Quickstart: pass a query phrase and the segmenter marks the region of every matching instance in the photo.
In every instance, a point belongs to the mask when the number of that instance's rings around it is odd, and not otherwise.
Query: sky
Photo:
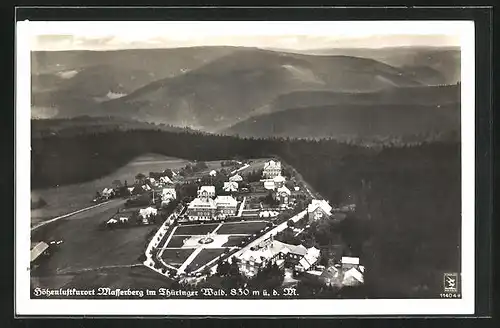
[[[394,22],[388,24],[366,25],[355,22],[349,25],[344,22],[336,22],[329,24],[322,22],[120,22],[116,23],[106,22],[86,22],[86,25],[57,23],[49,22],[53,24],[33,26],[31,50],[107,50],[149,48],[167,48],[201,46],[216,46],[221,45],[302,50],[332,48],[376,48],[402,46],[460,46],[460,34],[446,25],[433,26],[427,22],[411,25]]]

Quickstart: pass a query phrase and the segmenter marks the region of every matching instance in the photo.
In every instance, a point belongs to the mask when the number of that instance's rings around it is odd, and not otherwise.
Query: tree
[[[229,275],[236,276],[236,275],[240,275],[240,271],[239,267],[235,258],[233,258],[233,259],[229,266]]]
[[[136,182],[141,184],[145,182],[146,177],[143,173],[139,173],[135,176]]]
[[[164,170],[163,173],[164,174],[170,179],[174,178],[173,177],[173,171],[169,168],[168,168]]]
[[[271,289],[280,287],[282,285],[284,278],[284,270],[280,268],[274,263],[268,263],[268,265],[261,270],[257,274],[254,278],[249,281],[249,285],[254,288]]]
[[[112,183],[113,190],[114,189],[118,189],[122,187],[123,186],[120,180],[114,180]]]

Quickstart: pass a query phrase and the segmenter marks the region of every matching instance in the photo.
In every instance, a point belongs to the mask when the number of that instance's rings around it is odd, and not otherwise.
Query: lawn
[[[213,231],[218,225],[217,223],[215,224],[200,224],[196,225],[180,226],[175,231],[174,235],[205,235],[208,233]]]
[[[127,265],[140,263],[139,257],[144,251],[148,236],[156,227],[147,226],[108,230],[99,229],[100,224],[116,213],[116,208],[100,208],[100,211],[93,211],[82,213],[70,219],[65,219],[52,223],[32,232],[32,241],[64,240],[64,244],[43,263],[43,275],[61,274],[106,266]]]
[[[250,222],[234,223],[226,223],[216,232],[219,234],[252,234],[258,232],[266,226],[266,222],[258,221],[248,221]]]
[[[203,249],[194,259],[189,265],[189,267],[193,270],[195,270],[221,255],[225,250],[224,248],[210,249],[206,248],[208,249]]]
[[[161,258],[165,261],[165,263],[177,268],[180,267],[191,254],[194,250],[195,249],[168,249],[168,248],[163,251]]]
[[[184,243],[184,239],[188,238],[190,237],[184,236],[172,236],[172,237],[169,242],[167,246],[168,247],[182,247]]]
[[[242,236],[229,236],[228,242],[227,242],[221,246],[225,247],[242,246],[242,242],[248,237]]]

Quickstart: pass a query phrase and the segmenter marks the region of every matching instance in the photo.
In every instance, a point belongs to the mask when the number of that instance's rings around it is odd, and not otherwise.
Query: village
[[[363,285],[365,269],[356,254],[352,254],[341,245],[329,241],[327,246],[315,237],[322,225],[332,225],[346,219],[355,209],[354,203],[335,208],[311,190],[294,170],[276,158],[264,161],[221,161],[219,169],[211,169],[203,162],[196,162],[177,170],[168,169],[162,172],[138,173],[130,186],[127,182],[115,181],[108,187],[96,193],[93,203],[104,203],[114,198],[125,199],[124,205],[112,216],[100,223],[99,229],[128,229],[148,225],[159,227],[148,242],[141,260],[145,266],[169,279],[193,286],[206,281],[207,277],[237,275],[250,281],[266,270],[276,268],[281,276],[283,286],[295,286],[299,281],[338,288]],[[41,257],[52,250],[48,243],[33,246],[31,263],[37,263]]]

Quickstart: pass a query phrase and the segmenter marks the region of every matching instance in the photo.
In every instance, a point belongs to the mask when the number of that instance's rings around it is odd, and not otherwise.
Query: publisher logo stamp
[[[444,292],[449,292],[454,293],[458,292],[458,274],[456,273],[444,273]]]

